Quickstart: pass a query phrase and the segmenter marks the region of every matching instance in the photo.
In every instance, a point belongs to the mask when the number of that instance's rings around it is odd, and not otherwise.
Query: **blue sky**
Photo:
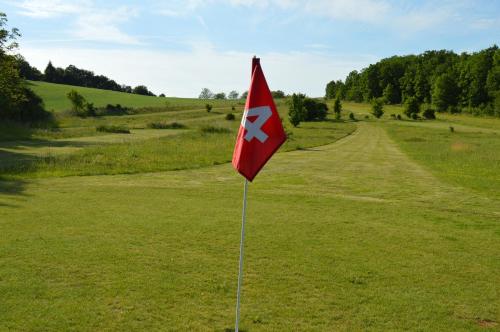
[[[204,86],[215,92],[235,90],[242,92],[248,88],[250,59],[254,55],[259,55],[271,89],[280,89],[286,92],[304,92],[312,96],[323,96],[325,84],[332,79],[343,79],[350,70],[358,70],[384,57],[422,52],[429,49],[449,49],[459,52],[473,52],[500,42],[500,1],[486,1],[458,0],[454,1],[328,0],[219,0],[158,1],[154,0],[132,1],[56,0],[0,0],[0,10],[7,13],[10,26],[18,27],[22,33],[20,52],[34,65],[43,70],[49,59],[57,66],[76,65],[108,76],[121,83],[132,85],[145,84],[157,93],[163,92],[169,96],[196,97]]]

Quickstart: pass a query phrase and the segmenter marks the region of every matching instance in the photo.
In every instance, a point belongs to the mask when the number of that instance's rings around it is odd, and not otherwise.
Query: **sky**
[[[249,86],[251,57],[259,56],[271,90],[282,90],[287,93],[302,92],[314,97],[323,96],[326,83],[332,80],[344,79],[351,70],[359,70],[383,58],[395,55],[417,54],[431,49],[445,49],[457,52],[475,52],[500,42],[500,0],[413,1],[409,0],[179,0],[106,1],[80,0],[0,0],[0,11],[7,14],[10,27],[18,27],[22,34],[19,52],[33,65],[43,71],[50,59],[56,67],[65,67],[71,64],[105,75],[121,84],[135,85],[144,84],[157,94],[180,97],[196,97],[205,86],[214,92],[245,91]]]

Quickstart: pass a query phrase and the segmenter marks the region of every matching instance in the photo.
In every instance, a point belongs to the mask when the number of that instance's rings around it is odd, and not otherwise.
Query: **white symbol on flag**
[[[254,137],[258,139],[262,144],[267,140],[268,136],[261,128],[271,116],[272,114],[271,108],[268,106],[255,107],[257,108],[246,109],[243,116],[241,124],[248,131],[244,137],[249,143]],[[257,116],[257,118],[254,122],[250,122],[248,119],[249,116]]]

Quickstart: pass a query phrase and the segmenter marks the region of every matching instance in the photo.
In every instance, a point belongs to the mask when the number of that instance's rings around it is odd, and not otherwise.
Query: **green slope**
[[[199,107],[203,107],[206,101],[197,99],[187,98],[180,98],[170,97],[164,98],[138,95],[113,91],[90,88],[73,86],[69,85],[29,81],[30,86],[44,101],[47,110],[52,110],[58,112],[70,109],[70,103],[66,96],[69,91],[76,90],[97,107],[101,107],[110,104],[120,104],[124,106],[135,108],[146,107],[162,107],[174,105],[179,108]],[[237,101],[218,100],[211,100],[210,103],[216,107],[233,103]]]
[[[440,173],[410,159],[387,133],[382,121],[359,121],[356,133],[331,145],[276,155],[249,188],[248,215],[242,305],[241,327],[246,331],[469,331],[498,330],[500,269],[499,201],[480,192],[442,181]],[[31,331],[37,330],[56,331],[224,331],[233,327],[243,179],[227,164],[199,169],[129,175],[52,178],[1,183],[0,193],[0,295],[2,299],[0,330]],[[403,145],[405,150],[413,151],[412,146]],[[400,123],[387,121],[387,126]]]

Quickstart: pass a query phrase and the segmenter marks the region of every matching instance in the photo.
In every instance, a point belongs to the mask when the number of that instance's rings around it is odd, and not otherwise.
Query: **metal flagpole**
[[[238,279],[237,296],[236,313],[235,332],[238,332],[239,327],[240,311],[240,297],[242,282],[243,263],[244,245],[245,226],[246,216],[247,191],[248,185],[248,181],[249,180],[245,179],[244,188],[243,206],[242,215],[242,220],[241,235],[240,246],[239,269]]]

